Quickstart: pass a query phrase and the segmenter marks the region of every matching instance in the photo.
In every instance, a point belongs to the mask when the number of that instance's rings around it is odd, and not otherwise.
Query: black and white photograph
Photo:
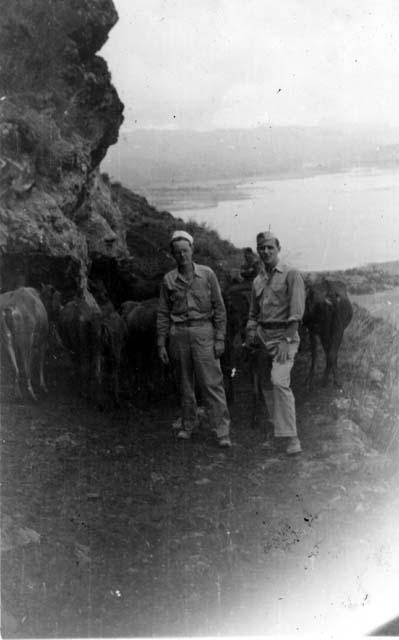
[[[1,637],[6,638],[218,638],[399,636],[399,1],[387,0],[0,0],[0,263]]]

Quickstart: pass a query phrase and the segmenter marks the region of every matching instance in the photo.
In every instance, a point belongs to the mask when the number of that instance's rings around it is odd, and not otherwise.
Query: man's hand
[[[256,332],[251,331],[247,331],[246,333],[245,340],[245,345],[249,348],[254,347],[257,341],[257,337]]]
[[[283,340],[279,343],[277,352],[276,357],[277,362],[284,363],[289,357],[289,344],[284,340]]]
[[[223,340],[216,340],[214,346],[214,350],[215,356],[216,358],[220,358],[224,352],[225,348],[225,344]]]
[[[165,346],[162,346],[158,348],[158,353],[159,357],[164,365],[168,366],[170,362],[169,359],[169,357]]]

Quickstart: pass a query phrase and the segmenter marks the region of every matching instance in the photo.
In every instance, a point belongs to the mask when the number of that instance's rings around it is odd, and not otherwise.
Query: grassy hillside
[[[349,372],[350,384],[346,394],[351,400],[350,412],[351,418],[385,450],[399,450],[399,385],[399,335],[396,315],[396,326],[370,314],[368,310],[354,303],[354,318],[345,333],[344,345],[340,353],[340,362]]]
[[[127,245],[133,260],[137,262],[137,269],[144,275],[155,277],[175,265],[171,257],[169,243],[172,232],[177,229],[184,229],[193,235],[195,240],[195,250],[194,259],[200,263],[209,265],[215,270],[219,277],[223,281],[230,269],[238,267],[242,260],[242,251],[228,241],[222,239],[217,232],[204,224],[199,224],[193,221],[186,222],[173,216],[166,211],[159,211],[148,203],[146,199],[133,193],[119,183],[112,183],[112,197],[121,210],[125,221],[127,233]]]
[[[375,317],[383,318],[399,330],[399,287],[398,287],[385,291],[380,291],[370,294],[352,295],[351,298],[356,303],[365,308]]]
[[[382,271],[387,274],[392,275],[398,275],[399,277],[399,260],[397,261],[383,262],[375,264],[369,265],[368,266],[376,268],[381,271]]]
[[[317,272],[319,277],[325,277],[343,280],[347,285],[349,293],[358,295],[365,294],[373,294],[380,291],[389,291],[396,287],[399,287],[399,262],[389,262],[391,263],[373,264],[344,270]]]

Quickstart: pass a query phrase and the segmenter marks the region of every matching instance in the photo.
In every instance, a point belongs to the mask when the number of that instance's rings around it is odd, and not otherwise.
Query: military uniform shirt
[[[189,320],[202,321],[212,321],[215,328],[215,340],[224,340],[226,329],[226,313],[219,283],[213,270],[206,266],[193,263],[194,270],[192,280],[188,281],[179,272],[177,268],[167,273],[164,277],[161,287],[157,323],[158,347],[164,346],[168,335],[171,323],[179,324]]]
[[[254,332],[258,324],[277,323],[287,323],[301,320],[303,316],[305,307],[305,289],[303,279],[299,271],[277,263],[269,276],[264,267],[253,282],[250,307],[247,328],[249,332]]]

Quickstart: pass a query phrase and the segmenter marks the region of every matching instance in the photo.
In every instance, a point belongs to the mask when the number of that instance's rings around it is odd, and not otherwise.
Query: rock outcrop
[[[123,106],[112,84],[106,62],[95,54],[106,41],[110,30],[118,19],[112,0],[36,0],[32,2],[14,0],[3,4],[0,16],[0,194],[0,248],[4,289],[24,283],[34,284],[39,280],[50,279],[56,284],[73,287],[85,286],[90,256],[97,255],[119,259],[127,256],[126,233],[121,211],[112,199],[110,187],[100,175],[99,166],[109,146],[117,141],[119,128],[123,120]]]
[[[162,273],[174,265],[169,252],[170,232],[177,227],[185,228],[196,235],[196,255],[199,260],[213,267],[221,278],[224,274],[226,259],[240,253],[229,242],[221,240],[216,232],[190,222],[186,224],[166,212],[159,212],[143,198],[117,183],[112,185],[107,175],[100,172],[100,164],[110,146],[116,142],[123,117],[123,106],[112,83],[106,62],[96,54],[106,41],[109,33],[118,18],[112,0],[15,0],[3,4],[0,16],[0,246],[1,290],[9,290],[22,285],[39,286],[41,282],[50,283],[62,290],[65,299],[85,290],[92,280],[102,280],[115,306],[127,299],[142,299],[157,294]]]

